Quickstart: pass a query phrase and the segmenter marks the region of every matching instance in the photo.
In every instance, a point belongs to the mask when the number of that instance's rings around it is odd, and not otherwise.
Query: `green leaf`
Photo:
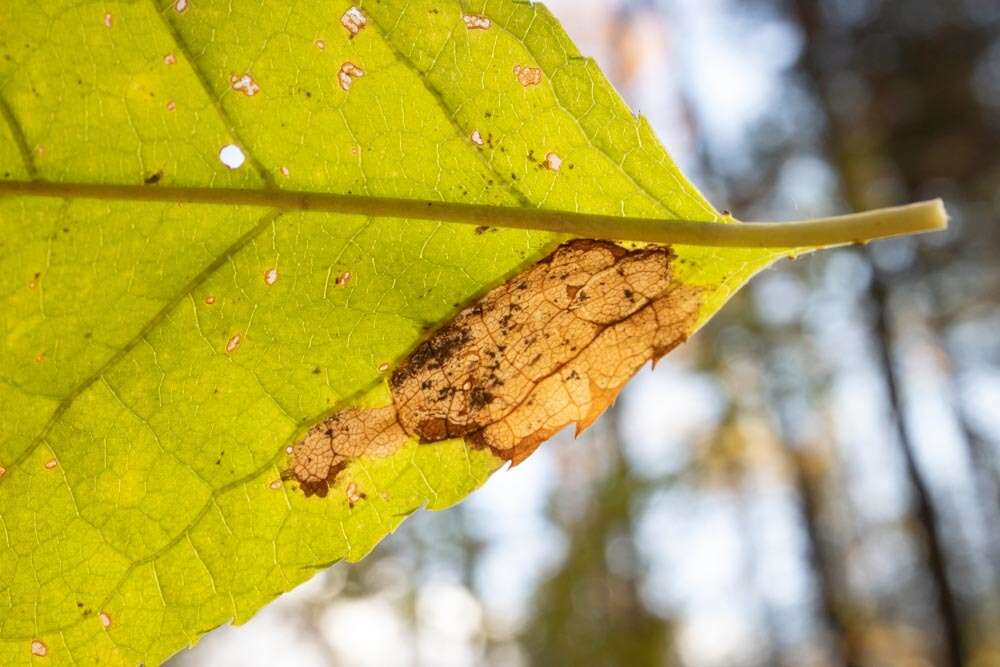
[[[280,480],[288,447],[311,426],[342,406],[387,404],[385,371],[474,296],[541,258],[567,236],[553,232],[450,225],[449,216],[494,220],[501,206],[520,209],[526,226],[546,230],[540,210],[720,223],[723,219],[683,177],[642,118],[634,117],[590,60],[582,57],[544,7],[507,0],[473,3],[421,0],[351,3],[205,0],[94,2],[8,0],[0,5],[0,520],[0,663],[157,663],[227,620],[239,622],[334,560],[359,560],[416,508],[448,508],[481,484],[502,462],[489,451],[455,440],[423,446],[412,442],[390,457],[359,459],[347,471],[366,497],[354,504],[341,481],[327,498],[309,498]],[[789,250],[678,246],[675,279],[704,290],[699,327],[752,275]],[[325,192],[333,212],[309,211]]]

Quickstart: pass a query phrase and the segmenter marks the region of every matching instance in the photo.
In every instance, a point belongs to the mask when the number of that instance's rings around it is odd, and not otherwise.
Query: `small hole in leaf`
[[[233,144],[225,145],[220,151],[219,158],[228,168],[235,170],[242,166],[246,159],[244,152],[237,146]]]

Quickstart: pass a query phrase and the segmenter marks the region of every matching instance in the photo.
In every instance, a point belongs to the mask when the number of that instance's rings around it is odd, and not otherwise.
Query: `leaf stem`
[[[861,243],[888,237],[947,229],[948,217],[940,199],[862,213],[794,222],[714,224],[696,221],[627,217],[537,209],[466,204],[435,201],[296,191],[64,183],[36,181],[0,181],[0,196],[29,196],[171,203],[258,206],[285,210],[323,212],[430,220],[474,225],[547,231],[582,238],[706,246],[762,248],[809,248]]]

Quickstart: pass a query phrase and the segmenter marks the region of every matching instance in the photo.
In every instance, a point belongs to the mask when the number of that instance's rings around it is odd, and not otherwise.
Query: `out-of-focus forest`
[[[592,54],[635,110],[647,116],[686,172],[716,204],[747,220],[800,218],[943,197],[953,218],[949,233],[843,249],[788,262],[760,276],[690,343],[631,384],[612,411],[578,442],[563,433],[517,469],[499,473],[468,502],[448,512],[417,514],[360,565],[340,564],[273,604],[244,627],[222,629],[173,661],[178,665],[693,665],[1000,665],[1000,3],[992,0],[564,0],[547,3],[583,51]]]

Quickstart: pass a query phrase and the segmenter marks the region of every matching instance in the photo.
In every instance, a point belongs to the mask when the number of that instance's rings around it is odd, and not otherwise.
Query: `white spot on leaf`
[[[378,370],[380,373],[384,373],[388,371],[390,367],[391,366],[387,363],[383,362],[378,366]]]
[[[282,166],[279,170],[282,175],[287,178],[290,174],[289,168],[286,166]]]
[[[175,10],[179,13],[183,13],[187,10],[188,6],[188,0],[176,0],[175,5]]]
[[[488,30],[492,25],[492,21],[487,17],[479,15],[463,15],[463,20],[469,30],[479,29],[482,30]]]
[[[244,152],[237,146],[233,144],[229,144],[220,149],[219,157],[223,164],[234,170],[243,165],[246,159]]]
[[[163,61],[165,65],[174,65],[177,61],[176,56],[172,53],[164,55]]]
[[[242,338],[240,334],[234,334],[228,341],[225,348],[226,352],[230,354],[236,351],[239,346],[241,342]]]
[[[349,61],[342,65],[338,73],[338,78],[341,88],[346,91],[349,90],[354,80],[363,76],[364,76],[364,71]]]
[[[36,640],[32,640],[30,646],[31,654],[38,657],[44,657],[48,654],[48,649],[46,644],[40,640],[34,639]]]
[[[324,50],[326,45],[324,40],[320,39],[318,39],[314,42],[316,47],[320,50]]]
[[[540,83],[542,76],[541,68],[532,67],[527,65],[522,65],[518,64],[513,67],[513,71],[517,79],[522,86],[527,87]]]
[[[278,273],[276,268],[271,268],[264,272],[264,282],[268,285],[272,285],[276,283],[278,278]]]
[[[103,22],[105,27],[110,29],[113,25],[113,16],[110,12],[104,13]]]
[[[282,487],[282,482],[279,478],[278,480],[271,481],[269,485],[269,488],[273,490],[280,490]]]
[[[241,76],[233,75],[230,76],[231,88],[236,91],[242,92],[246,96],[251,97],[260,92],[261,88],[248,73]]]
[[[472,133],[470,138],[473,143],[478,146],[482,146],[485,143],[479,131],[475,129]]]
[[[557,171],[561,168],[562,160],[555,152],[550,152],[546,154],[544,166],[548,169],[552,171]]]
[[[351,6],[341,18],[341,23],[353,37],[359,33],[367,24],[367,19],[361,10],[355,6]]]
[[[176,104],[173,100],[169,100],[166,105],[166,109],[169,111],[174,111],[176,108]]]
[[[52,458],[44,464],[44,467],[49,470],[55,469],[58,465],[58,459]]]
[[[110,628],[112,622],[110,617],[107,613],[103,611],[99,613],[99,618],[103,627],[106,629]]]

